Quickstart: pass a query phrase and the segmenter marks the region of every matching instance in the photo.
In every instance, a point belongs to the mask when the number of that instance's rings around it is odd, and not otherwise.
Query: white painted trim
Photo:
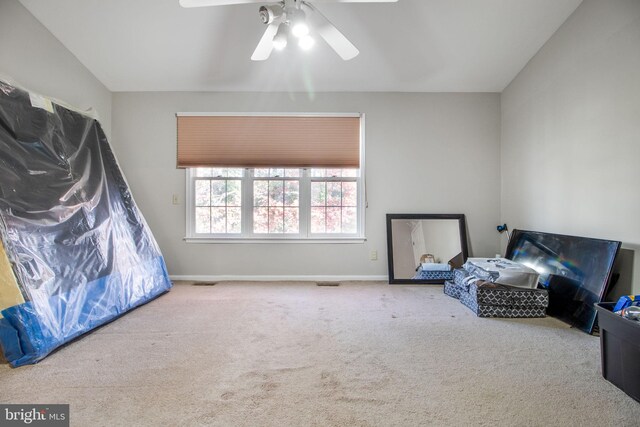
[[[248,238],[214,237],[186,237],[182,239],[187,243],[206,244],[245,244],[249,243],[262,244],[283,243],[294,244],[361,244],[365,242],[367,238],[359,237],[306,238],[278,238],[274,237],[256,238]]]
[[[237,116],[242,117],[297,117],[361,117],[362,113],[341,113],[307,112],[253,112],[249,113],[245,112],[177,112],[176,117],[214,117],[218,116],[225,117],[233,117]]]
[[[365,237],[366,235],[366,210],[368,207],[368,203],[366,195],[366,176],[365,153],[366,146],[365,142],[365,113],[360,113],[360,143],[359,176],[357,181],[360,188],[358,190],[358,216],[359,214],[358,232],[360,236]]]
[[[388,275],[170,275],[170,280],[181,281],[210,281],[214,282],[221,281],[313,281],[388,281]]]

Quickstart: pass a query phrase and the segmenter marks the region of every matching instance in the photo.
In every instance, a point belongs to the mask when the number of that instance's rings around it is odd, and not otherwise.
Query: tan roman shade
[[[325,167],[348,168],[359,167],[360,149],[360,116],[227,116],[177,114],[177,168],[198,167],[262,167],[271,166],[294,167]]]

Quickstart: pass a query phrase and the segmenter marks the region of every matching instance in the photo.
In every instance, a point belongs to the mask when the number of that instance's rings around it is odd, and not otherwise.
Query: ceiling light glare
[[[287,46],[288,30],[288,26],[284,23],[280,23],[277,31],[273,39],[273,47],[277,50],[283,50]]]
[[[297,10],[291,14],[290,22],[292,30],[292,34],[297,38],[301,38],[309,34],[309,28],[305,21],[305,13],[301,10]]]
[[[300,48],[303,50],[309,50],[314,46],[315,42],[314,38],[308,35],[301,37],[298,43]]]
[[[292,34],[298,38],[302,38],[308,35],[310,30],[306,23],[303,21],[299,21],[294,24],[292,28]]]

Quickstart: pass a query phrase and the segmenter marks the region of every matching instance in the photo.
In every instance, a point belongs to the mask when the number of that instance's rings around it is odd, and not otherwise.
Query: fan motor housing
[[[276,19],[283,15],[283,9],[281,5],[277,5],[261,6],[259,9],[259,14],[261,21],[265,24],[270,24]]]

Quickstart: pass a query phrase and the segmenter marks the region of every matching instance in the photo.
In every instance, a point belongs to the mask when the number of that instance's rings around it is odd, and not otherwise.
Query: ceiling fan
[[[307,50],[314,46],[315,41],[311,35],[311,29],[321,36],[335,51],[343,60],[350,60],[359,54],[358,49],[323,15],[316,8],[312,3],[326,3],[330,2],[349,3],[372,3],[395,2],[399,0],[282,0],[276,3],[267,2],[259,0],[179,0],[180,5],[185,8],[257,3],[270,3],[259,8],[259,15],[263,23],[268,26],[251,57],[255,61],[263,61],[269,57],[273,49],[282,50],[287,46],[290,34],[296,38],[301,49]]]

